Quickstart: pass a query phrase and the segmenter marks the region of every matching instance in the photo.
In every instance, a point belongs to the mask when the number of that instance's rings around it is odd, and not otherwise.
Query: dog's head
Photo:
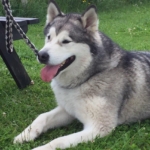
[[[71,87],[75,86],[84,80],[86,80],[90,75],[86,71],[90,65],[92,60],[92,56],[97,55],[97,52],[95,46],[95,41],[98,41],[100,45],[100,37],[98,31],[98,17],[96,11],[96,7],[92,5],[82,14],[76,14],[72,13],[68,14],[63,14],[60,10],[55,1],[51,0],[48,7],[47,12],[47,16],[46,25],[44,30],[45,38],[45,44],[43,48],[39,51],[38,55],[38,59],[40,63],[47,64],[41,71],[41,76],[43,80],[49,82],[54,78],[60,85],[66,87],[70,86]]]

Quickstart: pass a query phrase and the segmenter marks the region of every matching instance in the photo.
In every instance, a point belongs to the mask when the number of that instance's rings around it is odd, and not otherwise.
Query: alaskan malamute
[[[46,145],[35,148],[34,150],[55,150],[56,148],[65,149],[71,146],[76,146],[78,143],[90,141],[97,137],[103,137],[109,134],[117,126],[124,123],[134,122],[140,120],[145,119],[150,117],[150,53],[146,52],[129,52],[123,50],[109,38],[104,34],[98,30],[98,26],[99,22],[95,6],[91,6],[82,14],[71,13],[67,14],[63,14],[55,2],[51,0],[48,7],[46,25],[44,32],[45,34],[45,44],[38,54],[38,61],[46,65],[41,72],[41,76],[44,81],[51,82],[51,87],[54,92],[58,106],[53,110],[42,114],[20,134],[14,139],[14,143],[22,143],[26,141],[34,140],[36,138],[42,133],[47,131],[47,130],[67,125],[77,118],[84,125],[84,129],[82,131],[54,139]]]

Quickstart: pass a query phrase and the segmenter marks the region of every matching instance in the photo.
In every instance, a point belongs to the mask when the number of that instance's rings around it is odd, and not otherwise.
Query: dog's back
[[[119,123],[129,122],[132,121],[136,121],[150,117],[150,53],[146,52],[127,52],[123,59],[121,63],[122,68],[124,72],[124,76],[126,79],[124,83],[124,89],[122,95],[122,101],[120,107],[118,117],[119,115]]]

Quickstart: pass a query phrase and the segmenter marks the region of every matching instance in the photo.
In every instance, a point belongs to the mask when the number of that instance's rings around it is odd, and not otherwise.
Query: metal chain
[[[23,31],[17,22],[15,21],[11,12],[11,7],[9,1],[10,0],[2,0],[2,4],[4,8],[6,15],[6,23],[5,32],[6,36],[5,34],[6,44],[6,50],[7,48],[8,52],[12,52],[13,50],[13,38],[12,29],[12,25],[14,25],[14,26],[24,40],[28,46],[32,49],[36,56],[38,54],[38,50],[35,47],[33,43],[31,43],[31,42],[24,32]]]

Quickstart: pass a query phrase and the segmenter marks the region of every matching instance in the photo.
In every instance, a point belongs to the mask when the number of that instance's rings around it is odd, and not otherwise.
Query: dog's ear
[[[50,0],[49,5],[47,11],[47,16],[45,17],[47,17],[46,21],[46,25],[52,21],[56,16],[61,15],[62,15],[62,14],[58,6],[54,0]]]
[[[98,30],[99,21],[96,8],[94,5],[92,5],[83,13],[81,18],[83,23],[83,27],[88,30],[93,32]]]

